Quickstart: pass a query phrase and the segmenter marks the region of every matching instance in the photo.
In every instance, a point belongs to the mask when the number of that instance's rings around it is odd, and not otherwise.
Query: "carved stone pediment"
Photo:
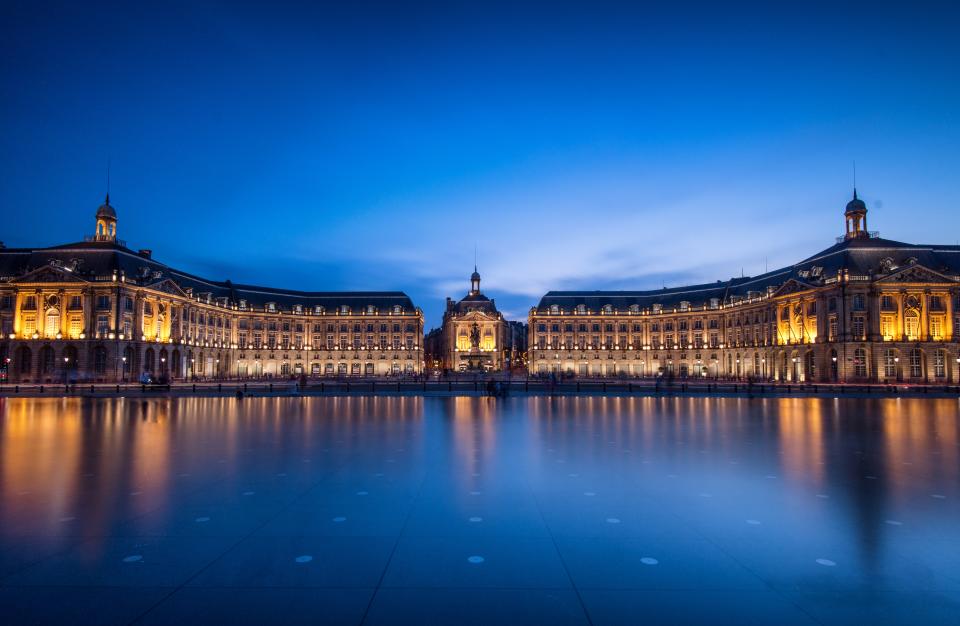
[[[89,282],[61,266],[51,264],[30,271],[10,281],[12,283],[87,283]]]
[[[481,311],[473,310],[475,311],[469,311],[457,317],[459,321],[469,320],[472,321],[496,321],[497,317]]]
[[[782,296],[810,290],[815,288],[814,286],[797,280],[791,277],[772,294],[773,297]]]
[[[150,289],[177,296],[183,297],[187,297],[190,295],[182,289],[171,279],[164,279],[146,286]]]
[[[890,283],[956,283],[952,279],[940,273],[920,265],[912,265],[878,280],[877,282]]]

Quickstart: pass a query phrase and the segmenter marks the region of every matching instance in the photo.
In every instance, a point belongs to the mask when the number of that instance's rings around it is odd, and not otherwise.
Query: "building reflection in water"
[[[553,489],[560,464],[574,465],[625,496],[679,503],[694,486],[682,482],[684,473],[706,476],[743,500],[782,497],[798,520],[829,524],[833,515],[869,573],[883,560],[891,529],[884,523],[891,510],[923,512],[933,488],[957,496],[960,471],[958,401],[946,399],[776,399],[584,396],[511,398],[331,397],[104,399],[0,398],[0,524],[9,532],[59,533],[65,518],[77,517],[71,532],[106,537],[129,520],[166,507],[190,488],[218,482],[228,489],[284,472],[298,473],[305,485],[371,475],[391,460],[406,477],[433,480],[462,494],[477,475],[516,489]],[[826,514],[818,509],[814,494],[829,494],[831,506]],[[758,484],[757,477],[769,474],[778,480]],[[675,482],[664,479],[669,471],[677,474]]]

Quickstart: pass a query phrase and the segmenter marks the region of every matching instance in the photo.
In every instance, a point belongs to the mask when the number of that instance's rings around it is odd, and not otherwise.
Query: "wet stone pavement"
[[[82,399],[0,399],[0,618],[5,623],[125,623],[523,624],[960,624],[960,404],[956,399],[704,398],[609,397],[438,398],[382,397]]]

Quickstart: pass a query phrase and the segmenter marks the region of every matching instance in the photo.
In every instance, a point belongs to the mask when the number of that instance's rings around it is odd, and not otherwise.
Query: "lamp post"
[[[67,385],[68,383],[68,369],[69,357],[65,356],[63,357],[64,363],[64,384]]]
[[[899,356],[895,356],[893,360],[895,364],[896,378],[897,382],[902,382],[902,372],[899,365]]]
[[[127,358],[128,357],[125,356],[121,357],[122,365],[121,378],[122,382],[126,382],[126,364]]]

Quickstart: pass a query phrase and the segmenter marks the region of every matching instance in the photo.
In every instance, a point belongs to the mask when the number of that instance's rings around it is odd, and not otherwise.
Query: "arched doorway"
[[[154,352],[153,348],[149,348],[145,351],[144,358],[143,367],[143,371],[152,373],[154,369],[155,352]]]
[[[804,356],[804,381],[808,382],[812,382],[816,381],[816,364],[814,350],[808,350]]]
[[[180,351],[177,349],[173,349],[171,357],[171,370],[173,378],[178,378],[182,377],[182,360]]]
[[[131,346],[127,346],[124,351],[122,359],[122,374],[123,380],[127,380],[135,364],[135,351]]]
[[[53,376],[56,370],[55,353],[52,347],[48,345],[44,345],[39,352],[39,375],[42,377],[49,377]]]
[[[95,375],[102,378],[106,375],[107,369],[107,351],[105,347],[101,345],[99,345],[94,348],[93,357],[93,370]]]
[[[14,365],[20,379],[29,378],[31,374],[32,366],[32,352],[30,348],[26,346],[20,346],[15,352],[14,361]]]

